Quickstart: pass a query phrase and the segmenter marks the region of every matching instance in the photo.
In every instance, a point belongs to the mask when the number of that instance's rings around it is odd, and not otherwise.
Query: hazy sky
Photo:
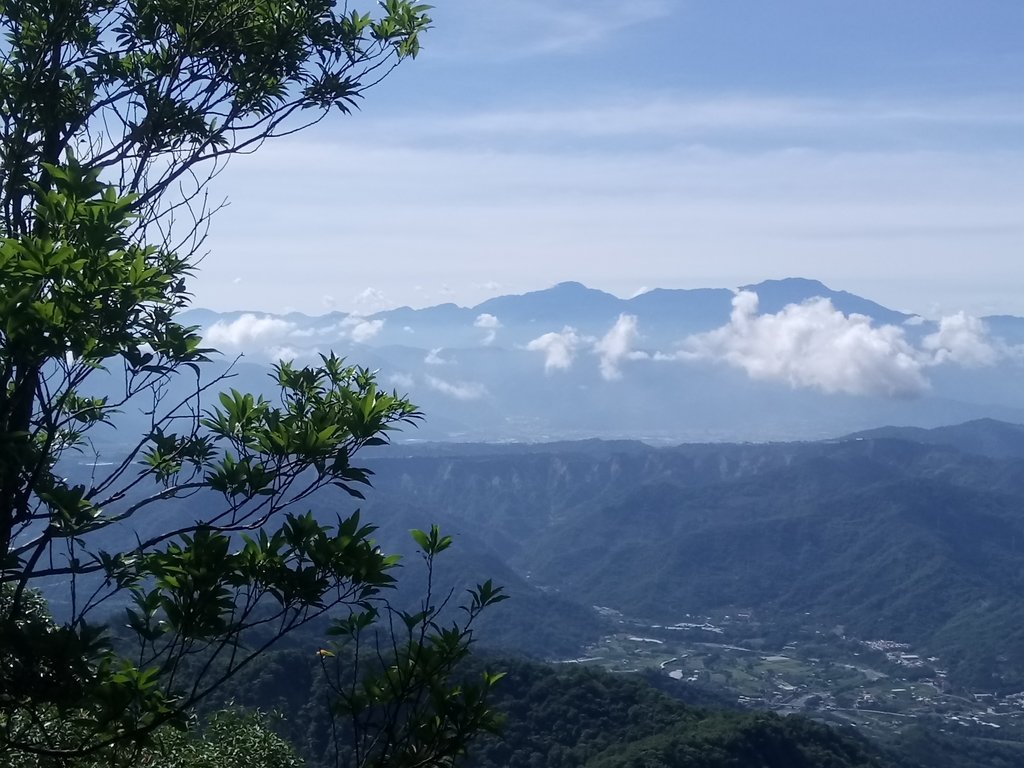
[[[301,310],[314,315],[334,308],[367,312],[400,304],[475,303],[491,295],[537,289],[570,278],[626,297],[645,287],[736,286],[772,277],[805,276],[914,312],[1024,313],[1024,4],[1019,0],[619,0],[439,0],[421,58],[406,63],[367,96],[363,110],[234,161],[213,190],[232,202],[213,224],[209,254],[195,283],[197,305],[220,309]]]

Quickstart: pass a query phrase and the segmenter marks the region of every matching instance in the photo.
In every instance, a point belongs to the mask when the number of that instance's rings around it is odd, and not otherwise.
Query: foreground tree
[[[329,612],[342,611],[338,632],[365,631],[390,610],[381,603],[397,560],[379,551],[357,513],[326,526],[298,506],[331,485],[358,497],[370,474],[351,462],[358,449],[387,442],[390,431],[421,417],[408,399],[380,390],[372,373],[330,355],[314,366],[276,365],[272,400],[232,391],[212,397],[225,377],[202,377],[212,351],[202,348],[198,330],[176,322],[211,214],[205,186],[231,156],[315,122],[332,110],[346,111],[401,59],[417,54],[428,7],[387,0],[375,16],[336,7],[328,0],[11,0],[0,5],[0,369],[0,760],[99,758],[148,738],[166,724],[183,724],[189,709],[283,635]],[[352,677],[363,690],[356,715],[395,704],[394,725],[432,696],[451,705],[436,713],[441,733],[459,732],[459,739],[423,739],[410,765],[447,760],[465,745],[464,731],[489,724],[484,698],[475,690],[446,682],[472,639],[465,626],[445,630],[435,605],[413,614],[397,614],[408,630],[370,672]],[[148,428],[103,463],[91,438],[130,408],[144,411]],[[130,636],[116,648],[99,622],[116,607],[126,617]],[[484,584],[470,597],[468,620],[502,596]],[[67,601],[53,619],[39,589],[62,590]],[[431,559],[444,539],[434,531],[420,543]],[[424,648],[438,656],[422,666]]]
[[[148,768],[270,768],[301,768],[304,764],[290,744],[275,734],[269,718],[261,712],[246,714],[225,710],[215,714],[206,722],[191,721],[185,730],[165,726],[156,730],[144,744],[127,744],[115,749],[108,748],[95,754],[58,762],[42,756],[29,754],[10,755],[9,768],[47,768],[52,765],[69,766],[76,768],[134,768],[139,765]]]
[[[211,212],[205,197],[206,184],[235,153],[255,151],[266,139],[302,130],[333,111],[349,112],[368,89],[380,81],[401,59],[418,54],[421,34],[429,25],[428,6],[402,0],[384,0],[377,15],[337,7],[333,0],[5,0],[0,6],[0,24],[5,36],[0,51],[0,209],[6,236],[22,236],[37,230],[35,197],[53,184],[46,164],[57,165],[71,151],[86,168],[98,171],[123,195],[133,195],[134,228],[163,232],[165,248],[181,253],[183,244],[197,247]]]

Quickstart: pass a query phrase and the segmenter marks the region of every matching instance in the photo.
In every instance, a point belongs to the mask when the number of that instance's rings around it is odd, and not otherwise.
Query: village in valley
[[[993,692],[964,690],[952,685],[939,657],[919,655],[910,644],[891,639],[859,639],[846,636],[842,628],[800,627],[786,643],[751,636],[756,624],[746,612],[712,617],[685,616],[679,623],[659,624],[632,620],[610,608],[595,606],[599,614],[617,623],[621,630],[604,637],[581,657],[560,663],[597,665],[619,673],[656,670],[683,685],[732,699],[740,706],[774,711],[783,714],[798,713],[828,722],[855,726],[869,732],[891,731],[913,723],[926,723],[948,732],[1015,741],[1024,740],[1024,692],[1001,695]]]

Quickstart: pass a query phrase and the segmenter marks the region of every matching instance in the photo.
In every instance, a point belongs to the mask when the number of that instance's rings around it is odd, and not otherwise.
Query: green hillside
[[[488,666],[506,671],[493,704],[505,717],[500,735],[481,738],[463,764],[472,768],[570,768],[650,765],[709,768],[760,766],[764,768],[895,768],[900,764],[853,732],[841,731],[800,718],[736,711],[713,711],[692,707],[655,689],[637,676],[611,674],[594,668],[560,667],[504,658],[488,660]],[[287,713],[276,726],[298,749],[311,768],[334,766],[331,729],[320,705],[325,691],[319,678],[318,665],[311,654],[298,648],[269,654],[223,693],[238,706],[276,710]]]
[[[374,508],[381,518],[436,519],[466,545],[457,557],[474,558],[476,572],[508,568],[530,589],[588,610],[595,605],[612,607],[629,616],[671,623],[688,615],[742,610],[782,630],[812,621],[864,639],[891,639],[912,644],[946,661],[954,682],[1005,692],[1024,688],[1024,516],[1024,460],[973,455],[947,445],[927,445],[889,438],[818,443],[684,446],[664,449],[617,445],[475,451],[465,446],[463,455],[418,456],[379,462]],[[575,621],[582,635],[595,629]],[[514,623],[506,625],[509,634],[522,632]]]

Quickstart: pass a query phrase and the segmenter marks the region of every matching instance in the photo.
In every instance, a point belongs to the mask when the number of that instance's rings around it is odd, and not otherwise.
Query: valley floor
[[[825,721],[856,726],[871,735],[884,737],[916,723],[953,735],[983,738],[1024,744],[1024,692],[1008,695],[958,689],[948,682],[941,658],[919,656],[910,645],[891,639],[863,640],[846,636],[840,628],[803,627],[780,647],[766,639],[750,639],[758,627],[744,614],[713,617],[686,617],[676,624],[654,624],[625,617],[608,608],[597,609],[616,622],[620,630],[601,639],[580,657],[558,663],[596,665],[617,673],[655,670],[680,684],[727,696],[741,706],[787,713],[798,713]]]

